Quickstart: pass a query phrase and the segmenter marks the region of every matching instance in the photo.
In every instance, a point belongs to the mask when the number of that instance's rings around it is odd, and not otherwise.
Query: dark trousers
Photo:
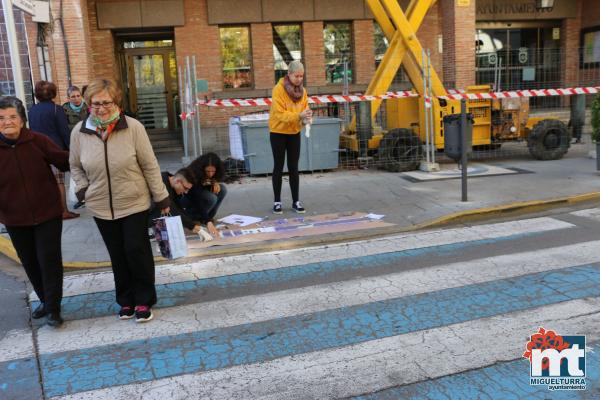
[[[292,195],[292,199],[294,203],[299,200],[299,175],[298,166],[300,155],[300,150],[301,140],[300,133],[294,134],[281,134],[271,132],[270,139],[274,162],[272,181],[275,202],[281,202],[281,192],[283,168],[287,152],[287,164],[289,176],[289,182]]]
[[[63,290],[63,268],[61,248],[62,218],[58,218],[34,226],[16,227],[6,227],[16,252],[37,295],[48,313],[60,312]]]
[[[116,301],[121,306],[129,306],[144,305],[151,306],[155,304],[157,300],[155,285],[155,266],[148,234],[148,210],[115,220],[106,220],[94,218],[110,255],[116,290]]]
[[[227,189],[225,185],[219,182],[220,188],[219,194],[214,194],[200,185],[196,185],[191,188],[188,193],[182,196],[177,200],[178,204],[192,220],[204,223],[212,221],[216,215],[219,208],[227,193]]]

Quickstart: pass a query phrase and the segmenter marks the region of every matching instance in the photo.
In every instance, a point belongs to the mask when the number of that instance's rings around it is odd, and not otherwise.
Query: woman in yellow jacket
[[[306,212],[299,199],[299,177],[298,166],[301,140],[300,133],[302,124],[308,122],[312,116],[312,112],[308,106],[307,93],[303,86],[304,66],[300,61],[296,60],[290,63],[288,67],[288,74],[277,83],[273,90],[269,121],[270,139],[274,162],[272,180],[274,195],[273,213],[282,215],[281,192],[283,167],[287,152],[287,163],[289,175],[289,181],[293,199],[292,209],[298,213]]]

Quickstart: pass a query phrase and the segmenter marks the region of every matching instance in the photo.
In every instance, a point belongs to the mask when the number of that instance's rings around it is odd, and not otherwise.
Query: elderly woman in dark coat
[[[48,137],[25,128],[26,119],[25,110],[21,101],[14,97],[1,97],[0,102],[0,178],[0,222],[5,225],[14,247],[32,285],[41,302],[40,306],[31,314],[35,319],[47,316],[48,325],[56,327],[62,324],[61,311],[63,271],[61,248],[62,218],[61,198],[50,165],[66,172],[69,167],[68,159],[69,153],[61,149]]]

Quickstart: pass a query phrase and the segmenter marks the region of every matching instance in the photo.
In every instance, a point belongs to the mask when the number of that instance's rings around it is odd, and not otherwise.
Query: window
[[[302,56],[301,28],[299,24],[293,25],[273,25],[273,48],[274,60],[275,82],[278,82],[280,78],[285,76],[287,73],[289,63],[294,60],[301,60]]]
[[[236,88],[247,88],[252,87],[252,68],[249,27],[220,27],[220,34],[221,52],[223,67],[223,85],[225,89]]]
[[[374,38],[375,60],[375,67],[377,68],[381,62],[387,49],[389,46],[389,41],[385,36],[380,26],[377,22],[374,22]],[[393,83],[407,82],[408,80],[401,63],[401,65],[393,79]]]
[[[352,49],[352,35],[351,24],[343,22],[337,23],[325,23],[324,28],[324,39],[326,72],[326,80],[330,83],[344,83],[344,63],[347,63],[348,82],[352,82],[352,62],[353,58]]]
[[[583,31],[583,62],[587,67],[592,66],[600,66],[600,28],[597,27],[593,29],[587,29]]]
[[[37,53],[38,67],[40,72],[40,76],[41,80],[45,80],[50,81],[51,79],[52,73],[50,59],[48,50],[48,46],[44,45],[39,45],[36,47]]]
[[[389,41],[385,36],[380,26],[377,22],[374,22],[374,40],[375,58],[376,66],[378,66],[382,59],[386,51],[389,46]]]

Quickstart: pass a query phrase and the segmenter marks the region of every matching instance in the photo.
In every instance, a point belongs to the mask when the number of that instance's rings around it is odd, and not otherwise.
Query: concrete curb
[[[320,235],[313,237],[294,238],[273,243],[267,241],[263,244],[257,243],[248,243],[233,247],[215,247],[207,249],[205,254],[176,260],[176,264],[188,263],[200,257],[206,257],[210,258],[242,254],[281,250],[368,239],[443,226],[471,221],[478,221],[488,218],[511,213],[529,213],[557,207],[593,201],[600,201],[600,192],[590,192],[582,194],[551,199],[516,202],[495,206],[469,210],[465,210],[449,214],[418,224],[407,227],[399,227],[395,226],[377,229]],[[110,267],[110,261],[91,262],[77,261],[63,263],[65,268],[82,269]],[[0,253],[19,263],[19,260],[10,240],[0,236]],[[161,257],[155,257],[156,263],[163,263],[167,262]]]

